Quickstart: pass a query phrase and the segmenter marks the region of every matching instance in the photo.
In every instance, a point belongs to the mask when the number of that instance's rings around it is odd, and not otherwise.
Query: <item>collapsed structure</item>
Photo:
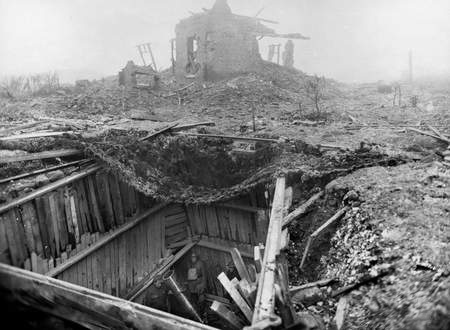
[[[207,80],[215,80],[225,78],[250,71],[262,61],[259,51],[258,39],[266,36],[273,37],[282,37],[292,39],[308,39],[300,34],[292,34],[284,35],[276,33],[274,29],[265,26],[262,22],[277,23],[263,19],[234,14],[225,0],[217,0],[212,9],[200,13],[194,14],[190,17],[182,20],[178,23],[175,30],[176,34],[175,44],[176,50],[175,71],[178,78],[184,77],[197,78]]]

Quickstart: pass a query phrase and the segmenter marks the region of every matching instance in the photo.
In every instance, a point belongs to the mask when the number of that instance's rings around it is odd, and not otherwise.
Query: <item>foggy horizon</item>
[[[390,81],[403,79],[408,68],[408,51],[412,51],[415,78],[435,76],[444,77],[450,75],[450,21],[448,17],[450,2],[443,0],[401,0],[391,1],[349,0],[335,1],[287,0],[280,2],[264,0],[249,0],[244,2],[228,0],[233,13],[253,16],[264,7],[258,17],[276,21],[280,24],[263,23],[281,33],[300,33],[311,38],[310,40],[295,40],[295,68],[310,74],[317,74],[345,82],[371,82],[379,80]],[[175,25],[182,19],[212,6],[214,0],[169,0],[165,1],[145,0],[125,1],[113,0],[75,1],[38,0],[20,0],[14,1],[0,0],[0,77],[56,71],[64,82],[73,82],[78,79],[98,79],[116,74],[130,60],[142,65],[136,46],[141,43],[151,42],[158,69],[170,68],[170,39],[175,36]],[[286,39],[264,37],[260,42],[260,52],[263,59],[267,59],[268,44],[281,43],[283,48]]]

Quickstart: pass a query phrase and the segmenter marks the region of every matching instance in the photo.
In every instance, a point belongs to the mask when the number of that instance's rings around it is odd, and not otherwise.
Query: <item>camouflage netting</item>
[[[233,142],[228,140],[199,138],[182,136],[160,136],[150,141],[138,141],[144,133],[135,131],[123,131],[113,130],[88,138],[74,137],[38,139],[32,141],[1,143],[0,149],[19,150],[35,152],[65,148],[78,148],[84,150],[88,156],[106,164],[109,171],[115,172],[124,180],[146,195],[165,201],[182,201],[186,203],[209,203],[233,198],[247,193],[259,187],[274,183],[276,177],[281,173],[287,174],[289,182],[301,182],[305,189],[326,183],[339,175],[343,175],[357,168],[378,165],[396,165],[400,158],[389,158],[385,154],[371,150],[359,150],[352,152],[343,152],[322,154],[319,150],[303,142],[272,144],[257,142],[255,154],[233,152]],[[8,164],[0,169],[2,176],[13,175],[23,172],[23,164]],[[28,163],[34,165],[29,170],[39,168],[40,160]]]

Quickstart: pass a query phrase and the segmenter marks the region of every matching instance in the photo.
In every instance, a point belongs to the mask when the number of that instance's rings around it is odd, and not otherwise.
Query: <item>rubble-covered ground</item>
[[[305,73],[266,63],[257,70],[232,79],[216,82],[176,82],[165,72],[159,90],[144,88],[129,90],[118,86],[116,77],[95,81],[84,87],[68,86],[42,96],[0,96],[0,136],[32,131],[67,131],[70,136],[22,141],[0,141],[0,155],[6,156],[26,150],[30,152],[62,147],[84,146],[90,152],[113,166],[127,165],[143,181],[167,176],[192,187],[228,188],[228,184],[238,184],[244,177],[251,176],[258,180],[283,172],[291,173],[295,188],[293,208],[302,203],[318,189],[326,187],[327,197],[306,217],[291,225],[291,241],[289,255],[291,284],[296,285],[320,279],[337,278],[337,282],[319,289],[318,298],[298,301],[299,308],[322,318],[328,328],[332,328],[337,304],[344,295],[348,300],[344,329],[449,329],[450,302],[449,263],[450,173],[443,154],[447,149],[447,144],[409,130],[410,126],[430,133],[429,124],[445,135],[450,135],[450,81],[419,82],[412,86],[402,85],[402,104],[393,106],[393,93],[379,93],[376,84],[348,85],[327,79],[320,104],[321,112],[317,114],[304,88]],[[261,162],[241,162],[228,156],[230,143],[171,137],[162,137],[139,145],[138,137],[163,128],[175,121],[182,124],[212,120],[217,126],[193,128],[193,132],[266,137],[280,140],[279,148],[268,153],[259,149],[256,158],[261,157]],[[344,202],[352,207],[343,218],[323,233],[309,256],[304,270],[298,270],[307,237],[342,206],[342,198],[349,192],[351,197]],[[332,292],[345,285],[387,270],[378,280],[361,286],[343,295],[331,297]],[[17,167],[11,165],[0,167],[2,176],[13,175],[42,166],[42,161],[34,161]],[[217,175],[216,164],[222,164],[228,168],[219,173],[226,175],[217,180],[200,176],[205,168],[211,177]],[[180,160],[193,177],[183,179],[180,166],[164,166],[165,162],[173,164]],[[156,172],[144,172],[140,162],[149,162]],[[199,159],[209,165],[196,168]],[[186,156],[181,160],[176,157],[180,150]],[[161,151],[161,158],[158,152],[146,154],[149,149]],[[417,106],[411,101],[417,96]]]

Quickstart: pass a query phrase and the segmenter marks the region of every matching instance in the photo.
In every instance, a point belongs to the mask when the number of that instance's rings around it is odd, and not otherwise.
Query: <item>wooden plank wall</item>
[[[165,243],[166,247],[171,244],[186,240],[190,235],[190,230],[186,212],[182,204],[173,204],[166,208],[164,213],[165,233]]]
[[[211,238],[218,238],[230,241],[255,245],[259,243],[261,234],[258,231],[255,213],[234,209],[210,205],[187,205],[186,208],[191,230],[193,235],[205,235]]]
[[[165,253],[164,240],[164,221],[167,210],[164,209],[146,219],[87,256],[77,263],[58,274],[57,278],[69,282],[119,297],[124,297],[126,293],[154,269]]]
[[[40,273],[44,273],[67,260],[92,244],[100,237],[120,226],[137,214],[140,210],[149,209],[152,205],[151,199],[144,197],[129,186],[119,181],[117,176],[102,172],[98,172],[49,193],[43,195],[33,200],[0,214],[0,262]]]

